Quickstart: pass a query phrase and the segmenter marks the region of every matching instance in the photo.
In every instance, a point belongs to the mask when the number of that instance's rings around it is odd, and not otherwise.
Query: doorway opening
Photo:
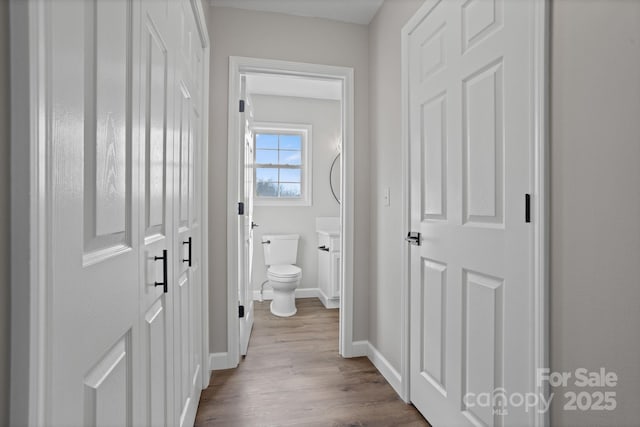
[[[262,242],[253,237],[253,229],[257,226],[251,217],[254,200],[262,207],[282,204],[309,211],[316,196],[312,192],[325,185],[338,217],[332,218],[318,211],[313,236],[304,238],[302,243],[307,254],[316,257],[318,253],[316,235],[318,227],[335,227],[339,237],[334,269],[339,286],[332,295],[320,291],[321,287],[315,285],[299,287],[298,296],[318,296],[323,302],[339,306],[339,354],[344,357],[359,356],[353,347],[353,229],[354,99],[353,72],[352,68],[240,57],[231,57],[229,72],[228,174],[227,265],[228,276],[227,299],[227,354],[229,367],[237,366],[241,355],[246,354],[253,320],[253,301],[264,295],[256,284],[265,282],[252,277],[251,268],[267,271],[262,261],[252,260],[254,254],[262,253]],[[270,90],[273,95],[285,95],[291,99],[311,99],[316,98],[336,101],[335,115],[339,124],[331,135],[321,134],[308,120],[294,119],[289,123],[263,116],[254,121],[251,112],[254,103],[264,106]],[[278,137],[282,134],[283,139],[297,140],[288,153],[298,159],[291,164],[278,165],[269,160],[268,168],[263,164],[269,156],[278,155],[277,149],[257,146],[256,135]],[[314,142],[330,148],[322,152],[326,164],[311,162],[311,146]],[[262,92],[261,99],[248,97],[249,92]],[[307,277],[309,283],[315,282],[317,277]],[[331,195],[329,187],[337,197]]]

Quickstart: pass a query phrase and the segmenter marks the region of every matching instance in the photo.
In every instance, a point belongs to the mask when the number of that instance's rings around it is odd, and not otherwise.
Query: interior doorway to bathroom
[[[332,271],[338,275],[339,287],[331,294],[330,289],[323,293],[318,285],[302,285],[296,294],[301,297],[318,296],[327,307],[333,303],[339,306],[339,353],[344,357],[357,356],[353,344],[353,228],[354,99],[353,72],[351,68],[240,57],[230,57],[229,79],[228,168],[228,229],[227,238],[228,260],[227,316],[229,365],[237,366],[241,355],[246,354],[253,321],[253,301],[261,295],[256,279],[257,269],[266,269],[252,257],[263,249],[253,232],[261,234],[266,224],[257,225],[253,218],[254,204],[272,206],[279,203],[295,207],[299,212],[311,210],[315,200],[326,196],[331,198],[335,211],[328,208],[316,213],[315,229],[336,227],[339,237]],[[284,120],[267,115],[256,121],[252,111],[256,107],[272,112],[277,109],[270,103],[275,95],[292,99],[316,99],[334,102],[337,126],[334,132],[314,132],[314,125],[300,117]],[[260,167],[258,154],[276,156],[283,154],[275,151],[254,152],[257,133],[265,135],[300,135],[300,142],[295,142],[285,154],[300,159],[292,163],[302,166],[298,170],[289,164],[288,168]],[[314,230],[313,237],[303,237],[298,254],[302,251],[317,257],[319,244]],[[317,281],[319,264],[316,268],[302,273],[308,284]],[[316,153],[305,144],[323,144],[325,148],[322,153]],[[311,153],[324,159],[320,162],[311,160]]]

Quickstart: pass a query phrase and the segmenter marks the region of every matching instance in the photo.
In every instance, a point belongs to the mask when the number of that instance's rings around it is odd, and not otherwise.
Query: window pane
[[[256,180],[259,184],[259,182],[273,182],[277,183],[278,179],[278,168],[256,168]]]
[[[280,164],[293,165],[301,165],[301,151],[280,150]]]
[[[282,168],[284,169],[280,169],[280,182],[293,183],[300,183],[301,181],[301,170],[299,169],[286,169]]]
[[[256,164],[278,164],[278,150],[270,150],[256,149]]]
[[[261,148],[276,149],[278,148],[278,136],[270,134],[256,134],[256,148],[259,149]]]
[[[297,198],[301,197],[301,185],[299,184],[283,183],[285,184],[280,184],[280,198]]]
[[[301,135],[280,135],[280,144],[279,149],[286,149],[301,150]]]
[[[278,187],[277,183],[271,182],[264,182],[259,181],[256,185],[256,195],[260,197],[278,197]]]

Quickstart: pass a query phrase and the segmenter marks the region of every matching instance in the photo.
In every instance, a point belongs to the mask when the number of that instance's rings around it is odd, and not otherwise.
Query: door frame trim
[[[533,24],[533,38],[530,50],[533,67],[533,80],[531,88],[534,103],[530,123],[532,165],[533,204],[532,257],[533,308],[532,319],[534,329],[533,336],[533,365],[537,368],[545,368],[549,366],[549,336],[548,283],[549,247],[549,136],[548,104],[549,100],[549,8],[547,0],[532,0]],[[402,28],[401,35],[401,92],[402,142],[401,146],[403,175],[402,188],[402,204],[403,208],[402,227],[407,232],[410,228],[410,214],[409,103],[409,78],[408,74],[409,36],[439,2],[439,0],[427,0]],[[401,398],[407,403],[411,402],[410,389],[410,258],[409,245],[404,245],[401,255],[402,262],[401,289]],[[549,425],[549,413],[541,413],[535,410],[535,426],[542,427]],[[548,398],[549,388],[536,386],[536,391]],[[535,378],[536,372],[531,372],[532,384],[537,384]]]
[[[209,211],[208,207],[209,181],[208,165],[209,147],[209,133],[210,59],[211,44],[206,23],[205,11],[201,0],[190,0],[203,50],[203,89],[201,101],[202,116],[200,133],[201,145],[201,186],[200,205],[201,249],[201,262],[199,267],[201,271],[200,283],[202,295],[201,308],[201,320],[202,324],[201,335],[202,344],[201,349],[201,389],[208,388],[210,377],[209,354],[209,244]]]
[[[342,186],[343,202],[340,206],[342,221],[342,292],[340,302],[340,312],[339,353],[344,357],[362,356],[354,349],[353,336],[354,302],[353,297],[354,269],[354,124],[354,68],[235,56],[230,56],[229,61],[228,114],[227,215],[227,368],[236,367],[239,362],[239,322],[237,314],[237,296],[238,292],[237,221],[238,216],[236,212],[239,162],[237,144],[240,139],[239,131],[240,127],[238,110],[238,101],[240,97],[240,74],[248,73],[280,74],[338,80],[343,81],[342,104],[342,151],[343,155],[342,168]]]
[[[46,141],[48,124],[46,118],[47,107],[46,76],[47,55],[44,23],[47,12],[44,0],[26,2],[12,0],[10,4],[10,15],[11,53],[10,60],[11,78],[11,293],[11,341],[10,424],[45,426],[47,413],[45,393],[48,382],[48,365],[47,350],[49,346],[48,298],[49,294],[47,287],[50,268],[48,253],[51,226],[50,205],[50,183],[48,153]]]
[[[50,154],[46,140],[51,130],[47,115],[49,110],[48,71],[49,55],[45,23],[49,13],[46,0],[11,0],[9,6],[11,46],[10,64],[11,100],[11,181],[10,185],[11,269],[10,424],[15,425],[46,426],[50,409],[45,399],[50,377],[48,352],[51,338],[49,281],[51,276],[50,250],[51,236],[51,197]],[[202,259],[208,259],[208,209],[207,174],[209,79],[204,78],[202,141],[203,147],[202,165],[203,181],[201,202],[202,228]],[[207,367],[209,344],[208,265],[205,261],[202,266],[202,365]],[[210,48],[204,9],[200,0],[190,0],[203,48],[203,70],[208,76]],[[202,369],[201,387],[208,387],[210,374],[207,369]]]

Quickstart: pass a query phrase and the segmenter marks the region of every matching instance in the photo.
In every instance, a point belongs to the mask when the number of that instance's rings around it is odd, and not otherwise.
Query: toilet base
[[[273,299],[270,305],[270,310],[273,315],[280,317],[290,317],[296,314],[297,310],[295,303],[295,290],[285,291],[279,291],[274,288],[274,292]]]

